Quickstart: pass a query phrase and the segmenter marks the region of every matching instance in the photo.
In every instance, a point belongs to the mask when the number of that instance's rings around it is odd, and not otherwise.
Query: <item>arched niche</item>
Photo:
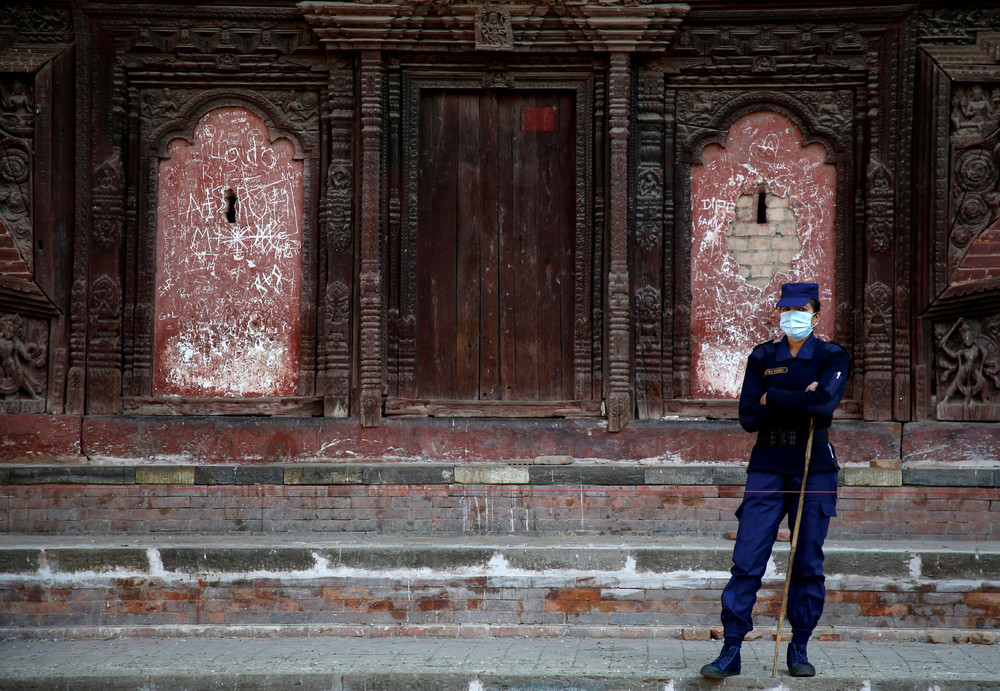
[[[817,335],[830,339],[834,332],[836,230],[835,223],[837,172],[825,146],[815,142],[804,146],[801,129],[785,114],[767,110],[747,113],[731,124],[723,146],[712,142],[702,149],[700,162],[691,167],[691,394],[698,399],[738,398],[747,355],[755,345],[780,335],[777,329],[774,307],[782,282],[807,281],[820,283],[822,310]]]
[[[246,107],[228,105],[209,110],[199,120],[190,141],[174,137],[167,145],[167,156],[158,163],[156,199],[156,271],[152,394],[157,396],[214,397],[287,396],[297,394],[303,272],[303,162],[296,159],[295,145],[287,138],[272,139],[272,133],[262,118]]]

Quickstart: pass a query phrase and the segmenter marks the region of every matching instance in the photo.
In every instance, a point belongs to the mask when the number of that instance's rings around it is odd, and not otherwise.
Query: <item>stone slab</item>
[[[640,549],[635,552],[636,570],[641,573],[645,572],[656,573],[685,572],[728,572],[732,565],[732,544],[721,544],[712,549],[692,549],[658,550]]]
[[[137,466],[135,470],[135,484],[189,485],[196,483],[196,468],[189,466]]]
[[[902,485],[903,471],[898,469],[870,467],[866,468],[849,468],[841,470],[841,484],[845,486],[880,487],[897,487]]]
[[[904,485],[955,487],[995,487],[996,473],[993,469],[960,468],[907,468],[902,470],[902,480]]]
[[[143,571],[149,571],[149,562],[145,549],[98,547],[96,548],[46,550],[45,555],[49,568],[54,572],[70,573],[75,572],[97,572],[120,569]]]
[[[527,467],[517,466],[508,466],[500,467],[488,465],[479,465],[475,466],[457,466],[454,470],[454,481],[459,484],[481,484],[492,485],[515,484],[528,484],[530,480],[530,474]]]
[[[581,546],[573,548],[546,548],[525,550],[507,549],[501,552],[511,568],[543,572],[553,570],[613,571],[624,569],[629,551],[613,548],[586,548]]]
[[[921,573],[924,577],[934,579],[985,579],[995,581],[1000,581],[1000,554],[995,552],[989,553],[970,553],[932,552],[921,555]]]
[[[363,484],[363,467],[358,465],[310,465],[286,466],[283,471],[284,483],[290,485],[328,485]]]
[[[561,466],[530,466],[530,484],[563,485],[643,485],[646,481],[646,470],[643,466],[616,465],[583,465]]]
[[[101,466],[76,465],[72,466],[16,466],[8,468],[8,482],[12,485],[45,484],[107,484],[111,485],[134,484],[136,471],[134,466]]]
[[[208,572],[238,573],[264,571],[271,572],[283,572],[305,570],[315,567],[315,560],[310,550],[294,548],[201,548],[169,547],[159,550],[163,567],[168,571],[197,573]]]
[[[39,558],[40,552],[36,549],[19,549],[16,548],[0,550],[0,573],[7,574],[24,574],[37,572],[39,567]]]
[[[434,546],[423,548],[413,548],[345,547],[332,550],[326,550],[322,553],[333,568],[338,566],[368,570],[387,570],[391,572],[401,569],[429,569],[439,571],[452,569],[481,568],[486,566],[495,553],[493,549],[473,547],[458,547]]]
[[[195,472],[195,484],[204,485],[280,485],[284,484],[284,475],[283,468],[279,466],[198,466]]]
[[[889,550],[885,549],[875,550],[860,549],[855,551],[839,550],[829,550],[824,559],[824,573],[829,576],[840,574],[878,578],[889,578],[904,579],[910,576],[910,566],[913,553],[905,550]]]
[[[451,484],[454,480],[454,469],[452,465],[432,464],[376,464],[365,466],[363,472],[363,483],[371,485],[394,484]]]

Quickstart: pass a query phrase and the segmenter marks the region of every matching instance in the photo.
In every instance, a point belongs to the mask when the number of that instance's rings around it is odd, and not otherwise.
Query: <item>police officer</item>
[[[730,578],[722,593],[723,652],[700,670],[704,677],[719,679],[741,674],[740,646],[752,627],[752,610],[782,519],[787,515],[792,524],[798,506],[810,420],[814,420],[814,434],[802,520],[788,596],[788,618],[793,631],[787,654],[788,672],[793,676],[815,676],[815,669],[807,657],[807,642],[821,615],[825,596],[822,549],[831,517],[835,515],[838,463],[827,436],[834,412],[843,396],[850,369],[850,356],[842,346],[820,340],[812,334],[820,309],[818,284],[812,283],[785,283],[777,306],[784,339],[757,345],[748,358],[739,406],[740,423],[746,431],[758,433],[751,453],[743,502],[736,513],[739,523]]]

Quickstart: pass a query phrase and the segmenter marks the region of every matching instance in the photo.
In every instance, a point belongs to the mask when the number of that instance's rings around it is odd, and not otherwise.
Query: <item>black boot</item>
[[[794,677],[813,677],[816,673],[815,667],[808,661],[806,646],[790,643],[787,650],[787,663],[789,674]]]
[[[703,666],[700,672],[703,677],[714,679],[723,679],[732,676],[740,675],[741,669],[741,648],[737,645],[730,644],[724,646],[719,656],[712,662]]]

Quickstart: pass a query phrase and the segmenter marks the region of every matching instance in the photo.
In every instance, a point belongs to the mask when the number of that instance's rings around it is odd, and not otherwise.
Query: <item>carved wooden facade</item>
[[[383,416],[607,417],[612,432],[636,418],[735,416],[735,401],[694,396],[691,363],[701,328],[692,322],[692,171],[742,117],[774,112],[794,124],[804,146],[821,145],[834,174],[832,338],[852,351],[855,366],[842,411],[865,420],[1000,420],[1000,10],[929,3],[767,3],[766,20],[740,2],[568,1],[485,3],[460,0],[217,4],[81,2],[11,3],[0,10],[0,409],[6,414],[269,414],[350,417],[376,427]],[[156,387],[158,291],[167,290],[158,273],[158,200],[171,141],[193,142],[202,119],[224,108],[246,114],[301,167],[300,239],[294,383],[279,393],[174,395]],[[236,215],[236,184],[218,191],[219,214]]]

